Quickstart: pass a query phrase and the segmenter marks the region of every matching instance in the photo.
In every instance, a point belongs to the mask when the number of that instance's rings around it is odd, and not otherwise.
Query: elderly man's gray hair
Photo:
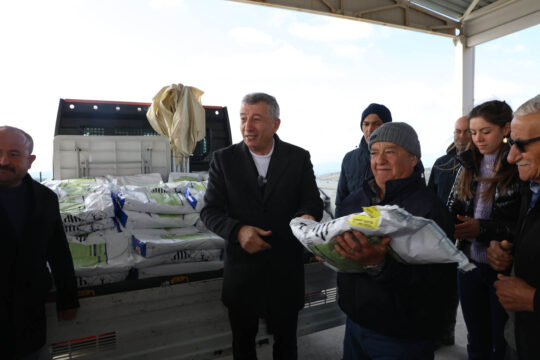
[[[6,126],[0,126],[0,131],[9,131],[16,132],[20,134],[25,137],[27,147],[28,151],[28,154],[31,155],[33,151],[34,143],[32,138],[29,134],[22,130],[18,128],[10,126],[4,125]]]
[[[514,116],[525,116],[531,114],[540,112],[540,94],[529,100],[523,104],[514,112]]]
[[[246,104],[253,105],[260,102],[265,102],[268,106],[268,110],[269,116],[273,119],[277,119],[280,115],[280,111],[279,106],[275,97],[265,93],[252,93],[245,95],[241,102]]]

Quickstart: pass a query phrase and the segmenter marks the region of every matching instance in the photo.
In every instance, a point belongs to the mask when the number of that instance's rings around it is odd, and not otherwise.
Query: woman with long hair
[[[456,221],[454,237],[458,240],[459,246],[477,268],[468,272],[458,272],[458,289],[462,310],[468,333],[468,342],[467,349],[469,359],[503,360],[505,351],[504,326],[507,316],[499,302],[493,286],[497,274],[489,265],[487,259],[487,249],[491,240],[512,240],[519,211],[519,179],[516,166],[505,161],[510,147],[504,139],[509,136],[513,110],[504,102],[495,100],[484,103],[475,107],[468,116],[472,142],[468,149],[460,154],[459,158],[462,165],[448,201],[448,207]]]

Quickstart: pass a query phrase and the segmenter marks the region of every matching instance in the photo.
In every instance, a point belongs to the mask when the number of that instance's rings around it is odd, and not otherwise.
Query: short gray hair
[[[18,128],[10,126],[4,125],[6,126],[0,126],[0,131],[9,131],[16,132],[25,137],[25,140],[27,147],[29,155],[31,155],[33,151],[34,143],[32,138],[29,134],[22,130]]]
[[[524,116],[535,113],[540,112],[540,94],[527,101],[523,104],[514,112],[514,116]]]
[[[265,102],[268,106],[268,115],[273,119],[278,119],[280,115],[280,109],[276,99],[272,96],[268,94],[264,93],[252,93],[245,95],[241,102],[246,104],[253,105],[260,102]]]

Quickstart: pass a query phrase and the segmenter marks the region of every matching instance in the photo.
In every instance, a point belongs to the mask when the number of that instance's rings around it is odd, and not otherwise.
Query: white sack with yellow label
[[[389,245],[391,252],[398,257],[400,261],[410,264],[445,263],[457,263],[460,270],[468,271],[475,267],[462,252],[456,248],[452,241],[448,238],[444,232],[433,220],[414,216],[396,205],[377,206],[365,207],[363,213],[357,213],[342,217],[326,222],[320,223],[302,218],[295,218],[289,223],[294,235],[308,250],[312,251],[313,246],[333,241],[336,236],[347,231],[357,230],[368,236],[380,236],[387,235],[392,239]]]

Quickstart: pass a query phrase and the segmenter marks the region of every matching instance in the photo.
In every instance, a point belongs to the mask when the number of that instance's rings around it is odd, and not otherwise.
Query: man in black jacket
[[[339,253],[368,267],[367,273],[338,273],[339,306],[347,315],[343,360],[378,359],[434,359],[433,341],[447,322],[445,309],[450,299],[449,295],[456,286],[456,264],[432,264],[412,265],[398,262],[388,254],[389,237],[384,237],[379,244],[369,244],[365,236],[356,230],[337,237],[336,249]],[[374,177],[364,183],[362,188],[344,199],[342,206],[345,215],[362,211],[362,207],[376,205],[397,205],[413,215],[434,220],[448,236],[452,235],[453,224],[447,209],[432,191],[428,190],[422,176],[423,168],[418,166],[421,152],[417,135],[412,127],[404,123],[388,123],[375,130],[370,139],[371,165]]]
[[[465,150],[470,142],[471,138],[469,128],[469,124],[467,116],[462,116],[455,122],[454,133],[454,142],[448,147],[447,154],[437,159],[432,167],[428,183],[428,187],[434,191],[445,205],[447,202],[460,166],[456,155]],[[452,302],[447,310],[449,322],[440,337],[436,342],[436,346],[443,345],[452,345],[456,342],[454,332],[459,301],[457,288],[455,288],[452,297]]]
[[[27,172],[35,158],[33,154],[33,140],[28,134],[17,128],[2,126],[0,130],[0,224],[4,254],[0,273],[4,274],[6,281],[2,286],[0,312],[0,322],[6,343],[1,348],[7,359],[38,359],[40,350],[46,341],[45,300],[52,283],[47,264],[50,266],[56,287],[56,301],[59,320],[69,320],[74,318],[78,307],[77,291],[72,260],[60,216],[57,196],[51,191],[31,178]]]
[[[462,116],[455,122],[454,137],[454,141],[448,148],[446,154],[437,159],[432,167],[428,183],[428,187],[434,191],[444,204],[446,204],[460,165],[456,157],[457,154],[465,150],[471,139],[468,120],[467,116]]]
[[[304,305],[304,294],[303,247],[292,234],[289,223],[292,218],[299,216],[319,220],[322,216],[323,205],[320,198],[308,152],[296,146],[284,142],[275,134],[280,125],[279,107],[274,97],[263,93],[255,93],[244,96],[240,113],[243,141],[215,153],[209,170],[209,181],[205,197],[205,206],[201,212],[201,217],[207,228],[226,239],[226,250],[222,301],[228,309],[233,338],[233,359],[256,359],[255,341],[259,318],[264,318],[274,337],[273,359],[297,359],[296,333],[298,312]]]
[[[501,242],[492,241],[488,250],[488,260],[491,266],[497,271],[505,272],[513,266],[512,276],[498,275],[499,280],[495,282],[496,293],[502,306],[511,313],[509,318],[514,320],[514,330],[515,338],[504,332],[509,344],[509,352],[514,348],[517,352],[517,358],[525,360],[540,359],[540,346],[538,342],[540,338],[540,294],[538,290],[540,286],[540,243],[539,239],[540,229],[540,203],[538,199],[540,192],[540,94],[525,103],[516,110],[511,125],[511,138],[509,142],[512,146],[508,155],[508,162],[517,165],[520,179],[527,182],[521,188],[522,197],[520,215],[516,234],[513,245],[505,240]]]
[[[363,134],[359,146],[345,155],[342,162],[340,175],[338,183],[335,204],[335,217],[343,216],[341,212],[341,203],[349,194],[359,189],[364,181],[372,176],[370,165],[370,158],[368,146],[369,139],[373,131],[385,123],[392,122],[392,116],[390,110],[383,104],[372,103],[362,112],[360,126]]]

